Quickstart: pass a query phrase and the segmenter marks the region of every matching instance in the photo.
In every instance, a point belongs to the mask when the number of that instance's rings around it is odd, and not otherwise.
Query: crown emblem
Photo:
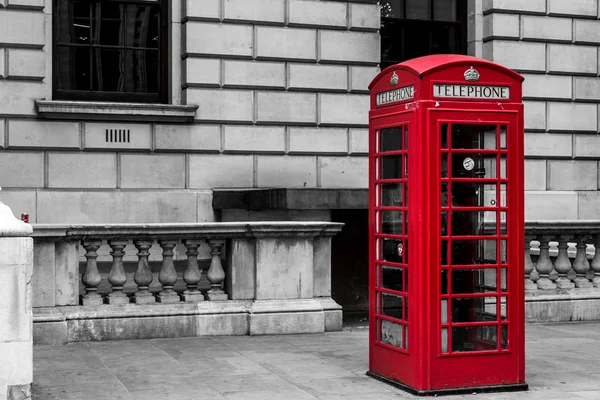
[[[478,81],[480,77],[480,75],[478,71],[471,66],[470,68],[466,70],[464,74],[465,80],[470,81]]]
[[[394,86],[398,84],[399,80],[398,76],[395,71],[394,71],[391,77],[390,82],[391,85]]]

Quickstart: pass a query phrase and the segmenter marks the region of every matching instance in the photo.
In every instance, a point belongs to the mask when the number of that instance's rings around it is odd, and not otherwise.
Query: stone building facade
[[[121,53],[119,88],[127,88],[130,69],[138,80],[159,73],[158,102],[123,101],[100,104],[95,96],[64,96],[60,90],[78,85],[76,51],[63,49],[89,46],[89,92],[113,79],[111,70],[100,79],[100,62],[95,58],[93,22],[102,18],[90,7],[89,26],[69,13],[69,0],[0,0],[0,197],[16,214],[28,213],[33,224],[235,221],[239,220],[332,220],[347,223],[345,230],[333,240],[333,292],[337,276],[354,276],[358,283],[338,292],[348,292],[355,303],[366,304],[366,246],[356,254],[346,252],[366,242],[366,197],[368,162],[368,85],[382,64],[382,36],[394,37],[395,31],[382,27],[382,6],[407,7],[412,0],[347,0],[157,0],[148,3],[158,6],[163,23],[151,39],[160,39],[160,72],[140,69],[140,61],[130,68],[136,49],[127,45],[130,32],[122,34],[126,44],[104,47]],[[455,50],[498,62],[525,75],[526,218],[530,220],[595,219],[600,211],[600,6],[598,0],[431,0],[432,9],[454,7],[465,33]],[[287,188],[274,202],[235,198],[236,190]],[[64,21],[73,25],[70,44],[62,46]],[[141,12],[131,21],[138,33]],[[420,34],[404,30],[409,42]],[[89,28],[90,38],[80,32]]]
[[[512,1],[483,1],[482,10],[476,10],[474,18],[481,20],[475,33],[477,55],[517,70],[525,77],[524,86],[525,110],[526,220],[552,219],[556,220],[597,219],[600,212],[600,201],[598,163],[600,159],[600,51],[600,8],[597,0],[584,0],[564,1],[558,0]]]
[[[212,188],[288,187],[293,188],[367,188],[367,142],[368,84],[379,70],[379,10],[376,4],[340,2],[265,0],[177,0],[165,2],[169,10],[168,103],[198,105],[191,122],[166,123],[158,109],[114,109],[99,116],[96,105],[83,113],[53,104],[52,21],[54,17],[51,0],[0,1],[0,133],[0,164],[3,201],[17,213],[29,213],[32,223],[153,222],[192,222],[213,221]],[[107,130],[128,132],[128,142],[107,140]],[[51,101],[36,107],[36,99]]]

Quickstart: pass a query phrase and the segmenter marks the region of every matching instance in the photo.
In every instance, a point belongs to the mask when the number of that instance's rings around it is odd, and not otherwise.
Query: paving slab
[[[368,331],[366,327],[353,325],[340,332],[304,335],[208,337],[74,343],[63,346],[34,346],[34,375],[33,400],[78,400],[83,399],[106,400],[168,400],[172,399],[209,400],[312,400],[372,400],[413,399],[417,397],[366,376],[368,365]],[[444,396],[443,400],[515,400],[520,399],[543,400],[600,400],[600,322],[551,324],[527,324],[526,331],[527,381],[531,389],[526,392]]]

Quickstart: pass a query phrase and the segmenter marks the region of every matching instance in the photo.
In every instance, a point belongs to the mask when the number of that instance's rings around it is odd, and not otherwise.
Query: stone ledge
[[[186,123],[193,122],[198,105],[179,105],[134,103],[93,102],[75,101],[36,100],[35,105],[40,118],[51,119],[55,119],[117,121]]]
[[[302,238],[307,237],[332,236],[341,231],[344,223],[320,222],[271,221],[267,222],[219,222],[185,223],[117,224],[56,225],[52,224],[33,224],[33,237],[70,240],[137,239],[225,239],[248,237],[248,238],[291,237]]]

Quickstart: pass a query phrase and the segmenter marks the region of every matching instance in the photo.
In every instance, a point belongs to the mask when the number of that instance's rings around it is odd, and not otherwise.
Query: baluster
[[[83,246],[86,250],[85,256],[87,260],[85,270],[82,276],[82,283],[85,285],[86,293],[81,296],[81,304],[85,306],[95,306],[104,304],[102,297],[98,292],[98,288],[97,288],[101,281],[101,276],[97,267],[97,256],[98,258],[97,250],[102,244],[102,242],[98,240],[92,240],[88,241],[84,241]]]
[[[574,281],[576,288],[589,288],[593,286],[591,282],[587,279],[586,275],[590,269],[590,265],[587,259],[586,248],[586,239],[589,237],[586,235],[577,235],[576,239],[577,241],[577,250],[575,259],[573,263],[573,268],[576,273],[576,277]]]
[[[557,277],[556,284],[557,288],[562,289],[570,289],[575,286],[567,276],[572,267],[571,262],[568,256],[568,241],[572,237],[568,235],[560,235],[558,241],[558,255],[554,267],[558,274],[558,279]]]
[[[211,248],[211,261],[209,269],[207,273],[207,277],[211,285],[211,289],[207,292],[206,296],[208,300],[227,300],[228,297],[221,287],[225,277],[225,273],[222,267],[220,256],[221,254],[221,247],[225,244],[225,240],[208,240],[208,243]]]
[[[113,260],[111,270],[108,277],[108,280],[112,287],[112,291],[105,299],[106,303],[111,304],[126,304],[130,302],[127,296],[123,291],[123,287],[127,280],[127,277],[124,268],[123,263],[124,249],[128,242],[125,240],[110,240],[109,244],[112,250],[111,253]]]
[[[594,287],[600,287],[600,233],[596,233],[594,236],[595,253],[590,266],[595,275],[592,281]]]
[[[204,300],[204,296],[198,289],[198,284],[201,279],[201,272],[199,268],[197,259],[198,253],[198,249],[203,241],[199,240],[184,240],[184,243],[187,249],[186,256],[187,254],[187,264],[183,276],[183,278],[187,285],[187,289],[180,295],[182,301],[189,302],[198,302]]]
[[[133,303],[141,304],[154,303],[156,298],[149,292],[149,287],[153,280],[153,275],[148,263],[149,251],[152,245],[152,241],[148,240],[136,240],[135,245],[138,250],[137,257],[138,255],[138,266],[134,275],[134,281],[138,286],[138,290],[134,295],[132,299]]]
[[[531,243],[532,237],[528,235],[525,238],[525,251],[524,255],[525,259],[524,267],[525,275],[525,290],[536,290],[537,286],[531,279],[531,274],[534,270],[534,266],[531,259],[530,252]]]
[[[162,255],[163,258],[161,270],[158,276],[159,281],[162,285],[163,290],[157,295],[157,301],[163,303],[172,303],[180,301],[179,295],[173,290],[173,286],[177,281],[178,277],[174,266],[173,255],[174,254],[173,250],[177,244],[177,240],[160,240],[159,243],[163,250]]]
[[[538,289],[556,289],[556,284],[549,279],[549,274],[553,271],[553,266],[549,256],[549,242],[552,237],[544,235],[540,237],[540,254],[536,265],[536,269],[539,275],[539,278],[537,282]]]

